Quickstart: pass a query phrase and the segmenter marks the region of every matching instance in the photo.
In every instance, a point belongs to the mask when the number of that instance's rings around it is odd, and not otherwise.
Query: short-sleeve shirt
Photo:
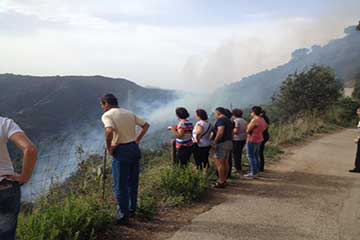
[[[176,148],[185,147],[189,147],[193,145],[192,136],[193,126],[192,122],[191,122],[187,120],[181,120],[176,127],[176,131],[177,130],[181,129],[184,130],[184,135],[180,138],[176,138]]]
[[[268,127],[267,123],[265,121],[262,117],[258,117],[258,118],[251,120],[254,121],[257,125],[257,127],[253,129],[252,133],[250,134],[248,134],[247,140],[248,142],[257,144],[262,142],[264,140],[263,133]]]
[[[234,125],[234,127],[239,129],[239,133],[233,135],[233,140],[236,141],[242,141],[247,139],[246,129],[247,127],[247,121],[242,118],[235,118],[233,119]]]
[[[7,175],[12,175],[14,174],[14,170],[13,165],[10,158],[7,146],[8,140],[16,133],[23,132],[19,126],[12,120],[8,118],[6,118],[0,117],[0,182],[4,179],[2,176]]]
[[[196,142],[196,130],[198,126],[201,126],[203,130],[202,134],[201,132],[201,137],[199,142],[197,142],[197,146],[202,147],[207,147],[211,145],[210,134],[211,136],[211,124],[208,122],[201,120],[196,123],[194,128],[193,131],[193,142]]]
[[[228,141],[232,141],[232,137],[233,125],[232,121],[226,117],[221,117],[223,118],[220,118],[216,121],[214,129],[214,133],[215,137],[218,131],[218,127],[224,127],[224,133],[222,137],[219,141],[218,143],[220,143]]]
[[[102,119],[105,128],[114,128],[114,134],[112,142],[112,146],[116,146],[120,144],[124,144],[136,141],[136,126],[143,127],[146,123],[146,121],[139,117],[135,114],[127,110],[120,108],[113,108],[103,114]]]

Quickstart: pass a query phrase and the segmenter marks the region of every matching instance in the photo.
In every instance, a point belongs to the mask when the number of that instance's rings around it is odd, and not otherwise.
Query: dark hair
[[[220,113],[221,114],[226,116],[226,112],[225,108],[221,107],[218,107],[214,110]]]
[[[106,94],[102,97],[101,98],[101,102],[102,104],[106,104],[106,103],[112,106],[116,106],[117,108],[118,104],[118,101],[116,97],[112,94]]]
[[[203,109],[197,109],[196,112],[196,114],[200,119],[206,121],[204,120],[208,120],[208,116],[207,112]]]
[[[188,112],[185,108],[181,107],[177,107],[175,111],[178,118],[182,119],[186,119],[190,116]]]
[[[241,118],[243,114],[243,111],[241,109],[236,108],[235,110],[234,108],[232,112],[233,116],[234,116],[238,118]]]
[[[251,113],[252,111],[255,115],[259,116],[262,112],[262,108],[259,106],[253,106],[251,110]]]
[[[229,109],[225,109],[225,114],[226,112],[225,116],[230,119],[231,119],[232,115],[232,113]]]

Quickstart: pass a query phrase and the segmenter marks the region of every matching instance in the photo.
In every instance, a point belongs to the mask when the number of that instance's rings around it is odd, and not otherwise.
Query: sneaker
[[[250,173],[246,174],[243,176],[246,178],[252,179],[256,178],[256,175],[254,175]]]
[[[360,173],[360,170],[359,170],[355,168],[350,170],[349,171],[349,172],[354,173]]]

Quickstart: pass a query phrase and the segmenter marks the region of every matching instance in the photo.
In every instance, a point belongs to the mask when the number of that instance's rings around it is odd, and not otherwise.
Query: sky
[[[171,89],[183,89],[203,92],[212,90],[258,72],[275,67],[288,61],[296,48],[310,47],[315,44],[324,45],[332,39],[342,37],[344,28],[350,25],[355,25],[360,19],[360,0],[304,0],[300,1],[268,0],[135,0],[128,1],[111,0],[0,0],[0,73],[9,73],[44,76],[49,75],[99,75],[128,79],[141,85]]]

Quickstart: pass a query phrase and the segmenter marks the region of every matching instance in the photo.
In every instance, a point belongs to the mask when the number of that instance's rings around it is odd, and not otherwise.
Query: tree
[[[281,112],[283,118],[288,118],[297,114],[315,111],[320,112],[324,111],[331,105],[335,103],[342,94],[342,85],[336,80],[334,71],[331,68],[323,66],[313,65],[310,70],[304,71],[300,73],[295,72],[294,74],[288,76],[286,80],[283,83],[278,94],[272,99]]]
[[[355,76],[355,80],[354,89],[352,95],[352,96],[355,100],[360,101],[360,72]]]

